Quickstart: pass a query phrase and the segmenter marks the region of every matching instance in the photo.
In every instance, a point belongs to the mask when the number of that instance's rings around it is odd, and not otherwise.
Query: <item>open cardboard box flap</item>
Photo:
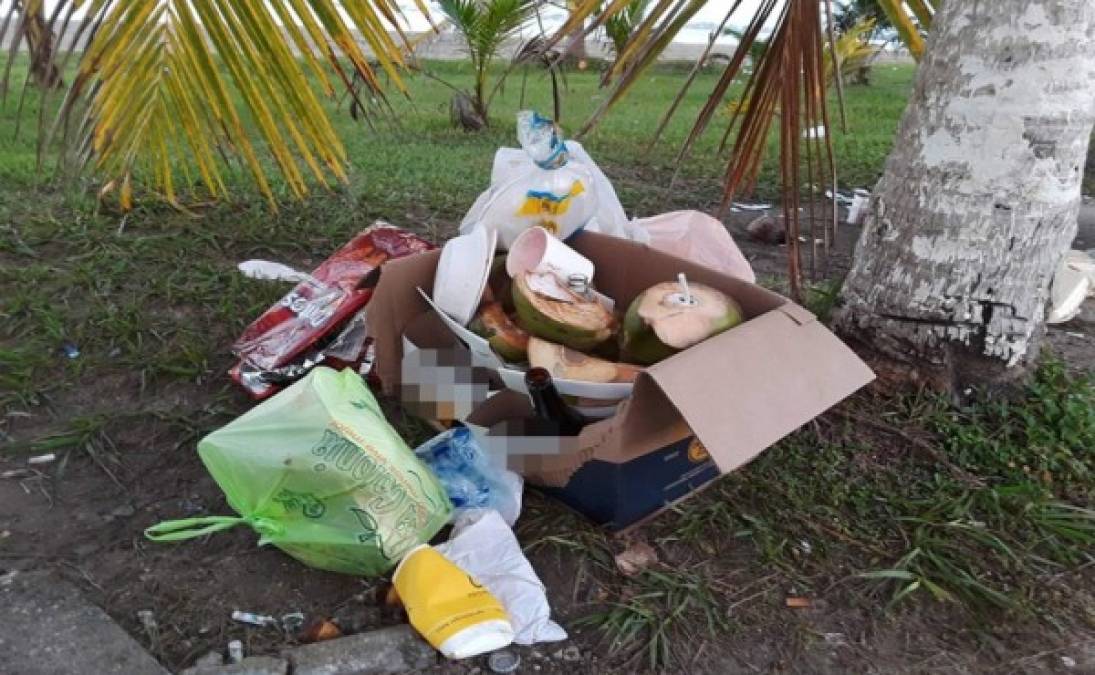
[[[597,264],[595,283],[623,309],[642,291],[656,283],[673,279],[682,271],[690,279],[722,290],[738,301],[747,320],[743,324],[650,367],[637,381],[631,399],[622,403],[616,416],[586,427],[580,438],[580,450],[568,456],[544,457],[541,468],[525,475],[548,485],[563,483],[582,463],[593,457],[611,462],[623,462],[688,436],[690,428],[724,473],[736,469],[782,437],[871,381],[874,376],[868,367],[806,310],[766,289],[630,241],[585,232],[574,241],[574,248]],[[386,263],[367,312],[377,351],[376,369],[386,393],[398,392],[403,334],[414,318],[430,310],[416,288],[430,289],[440,251],[433,251]],[[515,409],[503,404],[504,396],[478,409],[470,421],[489,428]],[[538,463],[524,458],[526,468]]]
[[[869,368],[808,312],[790,302],[649,368],[646,374],[667,397],[724,473],[740,467],[766,448],[872,380],[874,376]],[[647,398],[636,396],[628,413],[641,418],[649,415]]]

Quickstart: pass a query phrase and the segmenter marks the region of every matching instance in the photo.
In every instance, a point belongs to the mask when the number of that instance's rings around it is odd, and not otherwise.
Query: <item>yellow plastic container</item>
[[[507,646],[513,641],[514,631],[504,608],[492,594],[467,573],[428,545],[423,544],[411,550],[402,560],[393,575],[393,583],[406,609],[411,624],[432,645],[448,658],[461,659],[489,652]]]

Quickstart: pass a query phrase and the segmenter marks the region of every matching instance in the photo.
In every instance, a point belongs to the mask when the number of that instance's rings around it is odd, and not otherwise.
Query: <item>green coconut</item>
[[[688,284],[690,298],[685,297],[681,285],[676,282],[662,282],[648,289],[634,299],[625,314],[620,340],[621,352],[625,361],[646,365],[653,364],[741,323],[743,319],[740,305],[725,293],[701,284]]]
[[[590,350],[613,336],[617,323],[613,314],[596,299],[587,299],[561,287],[558,292],[569,299],[562,300],[539,293],[530,287],[530,274],[519,274],[513,279],[512,292],[518,325],[537,337],[579,350]]]
[[[529,334],[524,330],[515,324],[505,312],[501,303],[497,302],[490,302],[484,304],[469,326],[471,331],[487,340],[493,350],[507,362],[522,362],[527,360],[528,352]]]

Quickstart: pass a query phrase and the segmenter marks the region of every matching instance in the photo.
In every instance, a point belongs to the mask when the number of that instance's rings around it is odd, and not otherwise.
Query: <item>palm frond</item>
[[[875,27],[873,19],[867,18],[858,22],[845,31],[835,36],[835,40],[825,55],[825,73],[827,81],[837,83],[837,69],[856,69],[862,67],[873,59],[879,51],[878,47],[873,44],[868,40]]]
[[[481,17],[481,6],[476,0],[439,0],[438,5],[439,9],[449,23],[453,25],[454,29],[463,35],[471,36],[476,34]],[[476,56],[474,52],[469,54],[474,64]],[[473,44],[473,40],[469,39],[469,45]]]
[[[612,66],[603,76],[606,84],[617,78],[615,86],[611,94],[597,109],[579,132],[579,136],[589,132],[613,106],[626,95],[642,74],[657,58],[679,32],[695,15],[706,4],[707,0],[660,0],[634,32],[631,38],[618,54]],[[740,4],[740,0],[735,0],[735,7]]]
[[[718,37],[722,34],[729,20],[740,3],[736,3],[728,11],[716,29],[710,36],[706,46],[697,59],[671,104],[661,119],[652,139],[647,147],[647,152],[659,141],[664,130],[675,114],[679,105],[693,84],[696,77],[705,64],[713,48]]]
[[[470,100],[484,127],[489,124],[489,104],[519,60],[513,61],[508,69],[498,78],[492,92],[487,93],[488,68],[506,42],[518,34],[532,19],[545,0],[439,0],[440,10],[463,39],[475,72],[474,92]],[[454,119],[462,118],[455,107]],[[476,123],[473,127],[482,128]],[[459,102],[454,99],[454,106]]]
[[[925,43],[920,30],[926,31],[930,30],[932,19],[934,15],[934,5],[930,5],[923,0],[892,0],[878,0],[878,3],[897,31],[901,40],[908,48],[913,57],[918,61],[922,58],[925,47]],[[911,8],[911,12],[906,8],[906,4]]]
[[[276,203],[270,175],[280,175],[291,194],[301,196],[314,184],[346,179],[346,153],[318,97],[334,95],[337,81],[349,90],[355,77],[366,83],[371,98],[386,102],[377,72],[383,71],[394,90],[407,93],[401,78],[406,42],[399,24],[403,18],[396,0],[340,2],[327,0],[58,0],[47,25],[41,24],[42,0],[16,1],[4,24],[14,26],[14,44],[51,37],[57,19],[64,15],[59,34],[63,36],[77,7],[85,16],[59,68],[61,73],[73,53],[79,61],[53,126],[41,125],[40,153],[54,140],[60,140],[60,152],[79,168],[91,167],[108,184],[120,185],[119,196],[126,203],[135,183],[149,186],[172,202],[178,202],[180,186],[195,187],[200,183],[214,198],[226,195],[225,165],[237,157],[272,205]],[[6,64],[9,70],[17,52],[14,46]]]
[[[631,0],[619,13],[606,19],[604,23],[604,30],[612,45],[615,53],[619,54],[643,19],[653,0]]]
[[[737,193],[754,189],[773,121],[779,118],[780,165],[784,215],[787,228],[789,273],[792,294],[798,297],[803,276],[799,236],[803,187],[815,192],[818,185],[829,182],[835,190],[835,166],[828,132],[829,124],[821,6],[817,0],[762,0],[739,38],[739,45],[704,105],[677,157],[679,167],[719,110],[731,86],[741,74],[746,56],[752,52],[756,60],[741,97],[749,104],[738,106],[724,134],[724,145],[736,130],[725,178],[721,207],[725,209]],[[620,51],[616,62],[606,75],[606,82],[615,81],[613,90],[579,134],[588,132],[614,104],[620,100],[651,63],[704,4],[704,0],[658,0]],[[814,199],[808,199],[810,266],[815,268],[819,242],[826,250],[836,228],[836,206],[832,206],[831,223],[815,234]],[[623,3],[611,2],[591,24],[602,23],[624,11]],[[763,50],[756,49],[771,17],[779,16]],[[731,14],[741,6],[737,0],[730,7]]]

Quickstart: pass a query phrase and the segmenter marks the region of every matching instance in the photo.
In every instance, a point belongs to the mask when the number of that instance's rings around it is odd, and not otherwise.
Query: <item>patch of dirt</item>
[[[160,628],[159,645],[149,645],[168,667],[179,669],[210,649],[223,649],[229,639],[242,639],[249,654],[274,651],[286,641],[279,631],[251,629],[229,619],[235,609],[277,616],[299,610],[310,616],[334,614],[353,604],[372,605],[367,582],[305,568],[273,548],[256,548],[257,535],[245,527],[187,542],[159,544],[145,540],[143,530],[161,520],[207,514],[232,514],[221,492],[205,470],[191,444],[177,448],[177,430],[151,419],[137,425],[106,428],[115,447],[101,460],[118,479],[118,484],[85,452],[75,449],[61,455],[57,463],[43,467],[44,476],[0,480],[0,529],[6,531],[0,563],[6,570],[54,567],[83,587],[112,617],[146,644],[136,612],[153,610]],[[216,390],[175,386],[155,398],[139,394],[139,384],[121,376],[103,384],[112,408],[120,410],[151,407],[194,411],[216,394]],[[69,413],[102,408],[84,391],[57,401],[55,407]],[[0,459],[0,471],[22,468],[24,463]],[[247,407],[244,401],[236,400],[239,413]]]
[[[1089,299],[1082,306],[1080,314],[1068,322],[1048,327],[1044,345],[1073,372],[1095,371],[1095,300]]]

